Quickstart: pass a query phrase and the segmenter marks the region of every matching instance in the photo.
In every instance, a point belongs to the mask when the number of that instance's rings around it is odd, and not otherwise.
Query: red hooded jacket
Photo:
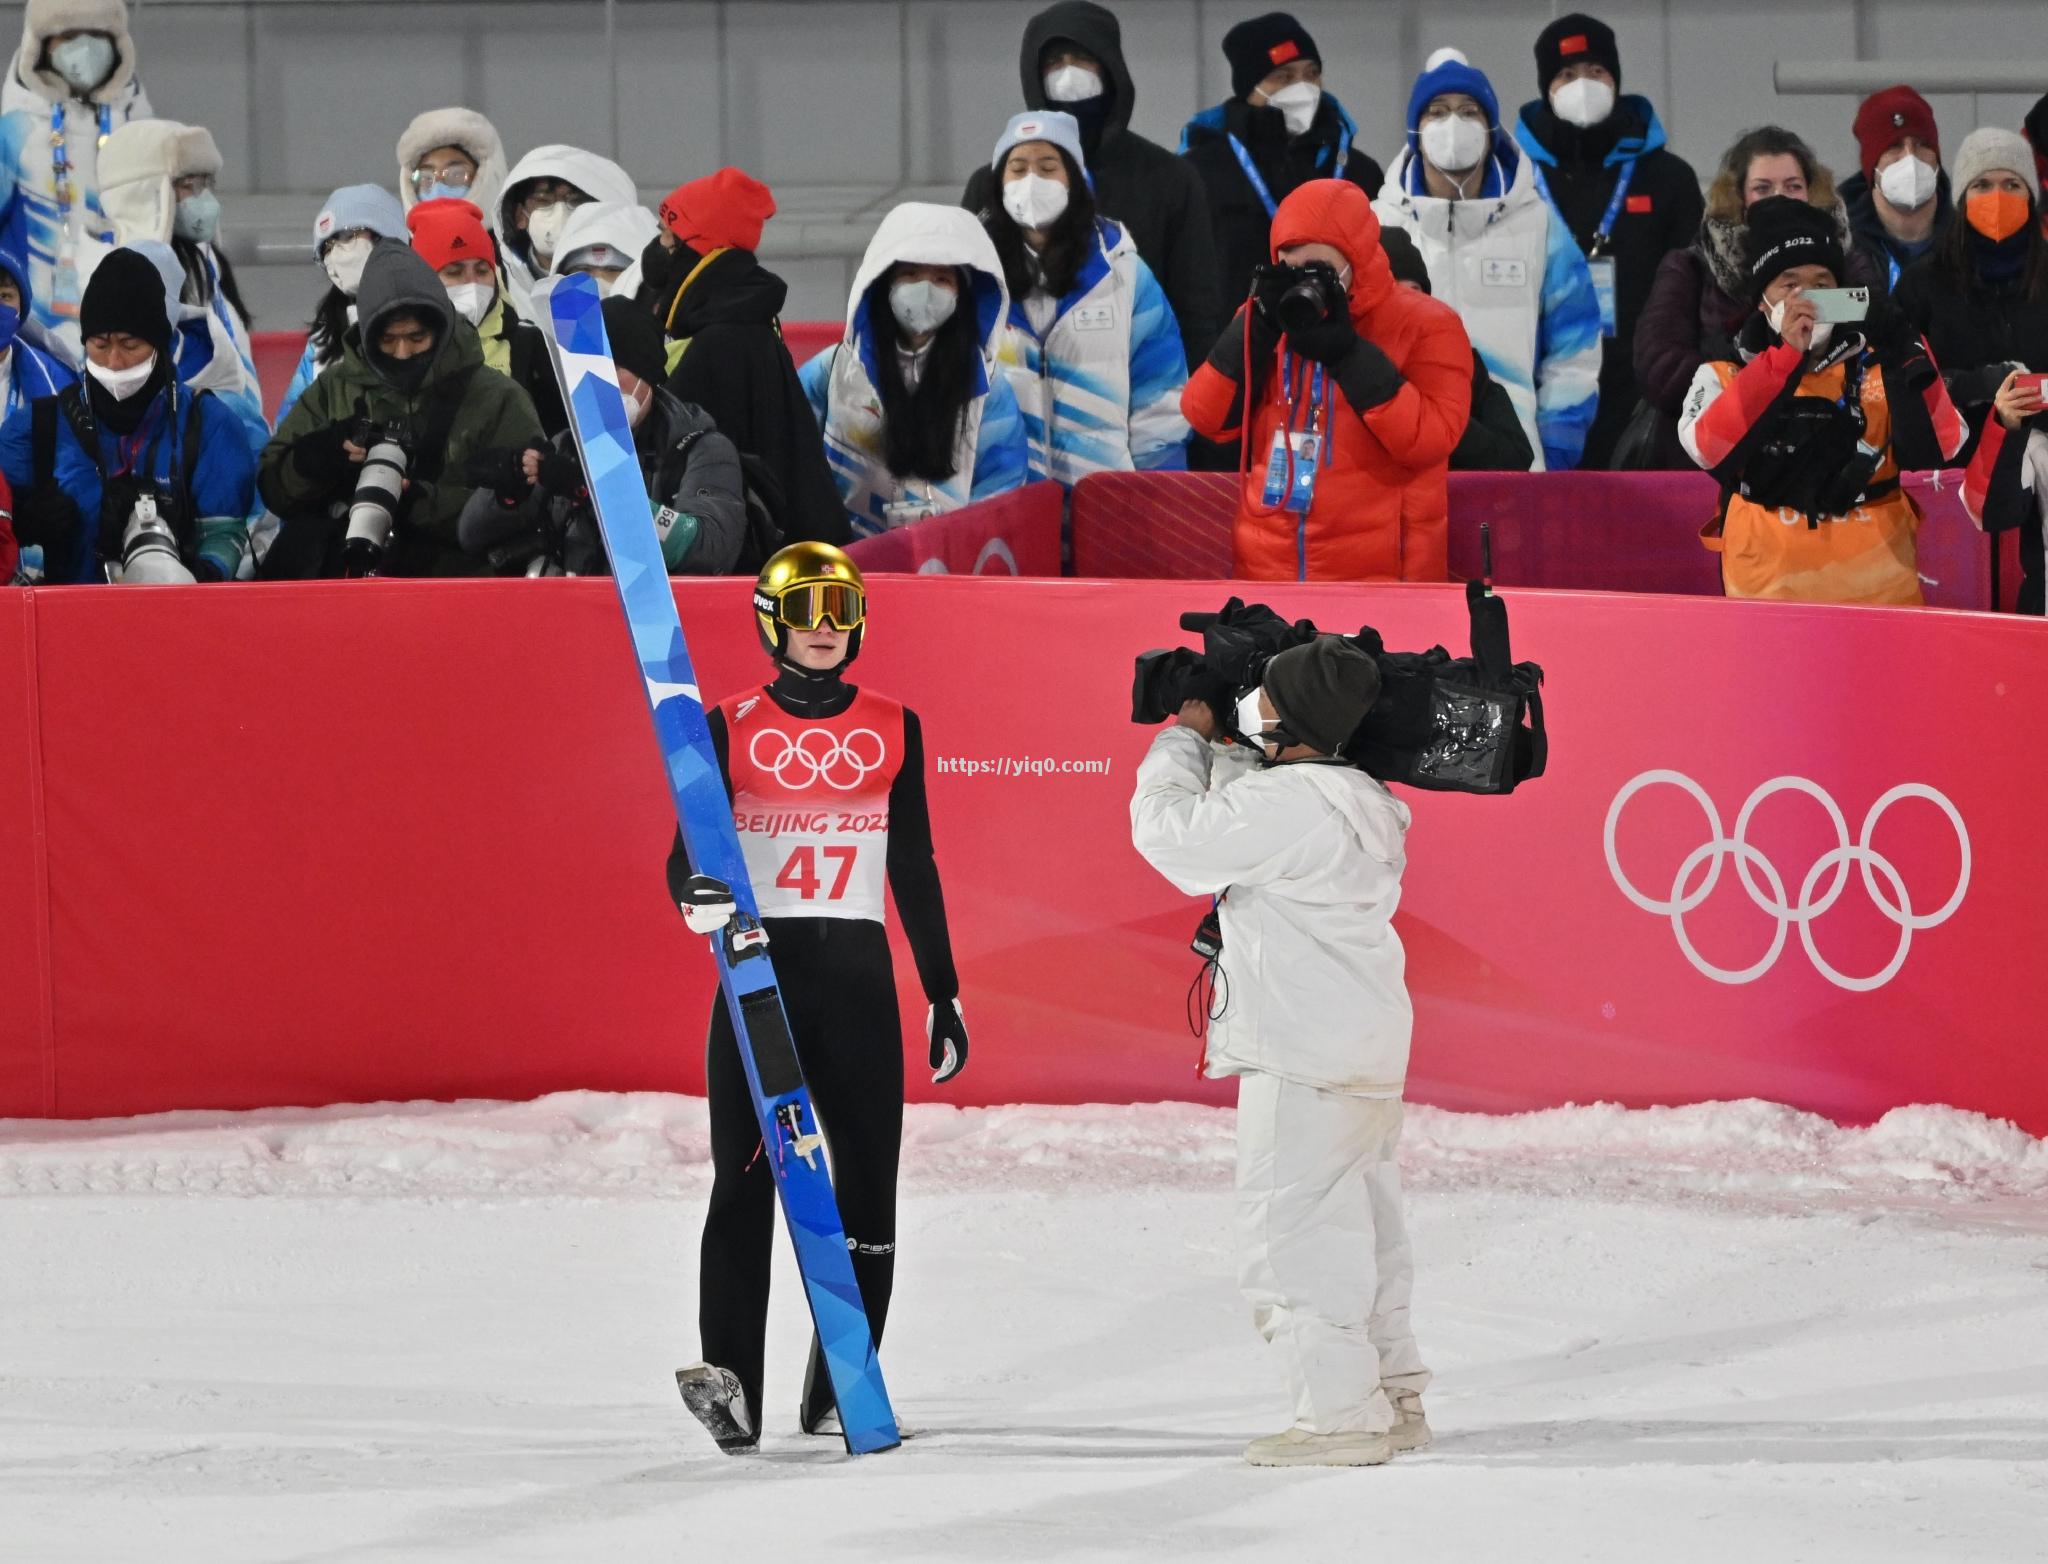
[[[1447,575],[1447,463],[1468,422],[1473,356],[1463,325],[1449,306],[1396,283],[1379,240],[1380,225],[1364,192],[1348,181],[1325,179],[1304,183],[1281,202],[1271,225],[1271,252],[1312,241],[1332,245],[1351,263],[1350,314],[1362,344],[1328,370],[1334,384],[1328,465],[1319,468],[1306,516],[1263,504],[1268,456],[1289,409],[1276,346],[1252,417],[1234,531],[1234,573],[1237,578],[1333,580],[1379,578],[1441,582]],[[1182,394],[1182,411],[1195,431],[1210,439],[1236,439],[1240,431],[1241,349],[1228,374],[1213,359],[1195,370]],[[1309,406],[1312,366],[1293,354],[1293,397],[1303,411]],[[1224,342],[1242,342],[1241,327],[1226,331]]]

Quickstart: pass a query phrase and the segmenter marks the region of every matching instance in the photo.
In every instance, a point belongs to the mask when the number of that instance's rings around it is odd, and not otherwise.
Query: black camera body
[[[1252,292],[1255,307],[1267,322],[1283,332],[1300,332],[1349,310],[1348,297],[1335,269],[1324,261],[1311,261],[1299,266],[1276,262],[1255,267]]]
[[[1416,653],[1388,653],[1378,630],[1365,625],[1347,640],[1374,658],[1381,675],[1381,694],[1338,755],[1381,781],[1432,790],[1503,795],[1546,769],[1547,741],[1540,688],[1544,673],[1538,664],[1511,662],[1505,604],[1485,583],[1466,583],[1473,655],[1454,659],[1441,645]],[[1203,634],[1204,647],[1150,650],[1139,655],[1133,693],[1133,722],[1154,724],[1174,715],[1187,699],[1208,702],[1223,733],[1242,743],[1235,719],[1237,701],[1262,683],[1265,666],[1277,653],[1312,640],[1320,633],[1310,620],[1284,621],[1269,608],[1232,597],[1217,614],[1182,614],[1182,629]]]

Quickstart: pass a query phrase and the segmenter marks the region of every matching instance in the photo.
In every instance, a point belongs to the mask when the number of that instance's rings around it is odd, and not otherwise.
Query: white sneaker
[[[1358,1431],[1318,1434],[1292,1427],[1282,1433],[1259,1438],[1245,1448],[1244,1459],[1255,1466],[1373,1466],[1390,1461],[1394,1448],[1387,1434]]]
[[[1386,1393],[1394,1413],[1395,1420],[1387,1436],[1395,1452],[1412,1451],[1426,1447],[1432,1442],[1433,1436],[1422,1406],[1419,1392],[1411,1389],[1387,1388]]]

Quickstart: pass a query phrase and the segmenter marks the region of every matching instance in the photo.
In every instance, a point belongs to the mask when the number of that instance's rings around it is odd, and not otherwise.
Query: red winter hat
[[[1895,85],[1870,96],[1859,106],[1852,129],[1859,145],[1860,165],[1866,180],[1875,180],[1877,160],[1885,152],[1911,135],[1930,147],[1940,157],[1938,134],[1933,109],[1919,93],[1906,85]]]
[[[439,198],[417,203],[407,215],[413,249],[437,271],[453,262],[480,257],[495,266],[497,262],[496,246],[484,224],[482,212],[471,202],[457,198]]]
[[[675,237],[702,255],[712,250],[733,248],[750,251],[757,249],[765,221],[776,213],[776,204],[768,187],[736,167],[729,166],[678,187],[662,203],[658,211],[662,222]]]

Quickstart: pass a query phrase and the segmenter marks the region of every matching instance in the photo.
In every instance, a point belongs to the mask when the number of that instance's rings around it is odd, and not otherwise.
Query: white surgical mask
[[[328,247],[321,260],[322,267],[335,287],[352,298],[359,290],[363,272],[374,244],[369,236],[339,242]]]
[[[490,284],[470,282],[446,286],[446,291],[455,310],[473,326],[480,326],[495,300],[495,288]]]
[[[1454,115],[1423,125],[1419,137],[1422,154],[1440,171],[1451,174],[1462,174],[1478,166],[1485,155],[1489,142],[1489,133],[1485,125],[1477,121]]]
[[[1878,186],[1885,199],[1895,208],[1904,211],[1915,210],[1935,197],[1938,177],[1936,170],[1916,156],[1910,154],[1895,161],[1879,172]]]
[[[218,197],[210,190],[178,200],[174,221],[174,234],[179,238],[198,244],[210,244],[216,237],[221,208]]]
[[[1084,66],[1069,63],[1045,73],[1044,86],[1048,100],[1057,103],[1071,103],[1087,101],[1102,96],[1105,84],[1099,73]]]
[[[563,200],[542,207],[530,214],[526,231],[530,242],[535,260],[544,264],[551,258],[568,220],[575,209],[574,203]]]
[[[640,394],[626,399],[626,405],[629,427],[636,429],[642,424],[650,411],[654,400],[654,392],[652,386],[643,381]]]
[[[153,374],[158,359],[154,351],[146,360],[126,369],[114,369],[102,366],[88,358],[85,366],[89,374],[116,400],[124,401],[141,390]]]
[[[116,59],[116,47],[110,38],[96,34],[87,34],[57,43],[49,51],[51,66],[76,93],[85,94],[100,86],[110,75]]]
[[[934,332],[954,314],[958,300],[956,289],[929,280],[897,281],[891,287],[889,296],[892,313],[903,329],[914,334]]]
[[[1323,91],[1317,83],[1303,81],[1293,83],[1267,96],[1267,105],[1282,111],[1289,135],[1298,136],[1305,133],[1313,122]]]
[[[1028,230],[1044,229],[1063,214],[1069,203],[1068,187],[1059,181],[1035,174],[1028,174],[1005,184],[1003,191],[1003,203],[1006,211],[1019,226]]]
[[[1612,112],[1615,101],[1615,90],[1606,83],[1595,78],[1581,77],[1568,82],[1551,95],[1551,105],[1558,118],[1582,129],[1603,123]]]
[[[1235,716],[1238,732],[1263,753],[1266,748],[1258,739],[1267,726],[1268,720],[1260,710],[1261,690],[1256,687],[1238,700]]]
[[[1767,323],[1774,334],[1783,339],[1783,318],[1789,298],[1768,304],[1765,311]],[[1818,353],[1824,350],[1832,335],[1833,322],[1820,322],[1815,325],[1809,351]]]

